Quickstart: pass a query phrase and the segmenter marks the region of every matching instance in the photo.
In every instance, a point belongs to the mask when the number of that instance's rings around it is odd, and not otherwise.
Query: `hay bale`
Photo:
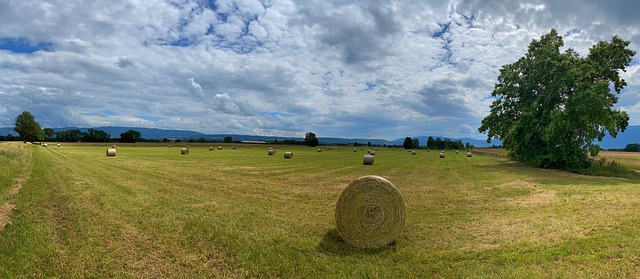
[[[275,155],[275,150],[271,149],[268,150],[268,155],[270,156]]]
[[[318,152],[322,152],[322,148],[318,148],[317,151]]]
[[[361,177],[348,185],[341,194],[336,205],[336,223],[339,234],[344,241],[357,248],[378,248],[391,244],[398,237],[402,230],[405,222],[405,203],[403,197],[391,182],[379,176],[370,175]]]
[[[363,164],[366,165],[372,165],[374,163],[375,157],[374,155],[364,155],[363,160]]]
[[[459,151],[456,150],[456,154],[459,154]]]
[[[357,148],[356,150],[354,147],[353,152],[357,152]]]
[[[411,151],[412,155],[416,155],[416,151],[412,151],[412,153]]]
[[[472,157],[472,153],[471,152],[467,152],[466,155],[466,157]]]
[[[42,146],[44,147],[48,147],[48,144],[47,143],[43,143]]]
[[[371,155],[375,155],[376,152],[374,151],[369,151],[368,153]]]
[[[112,145],[112,149],[113,147],[115,150],[116,146],[117,145]]]
[[[182,148],[181,150],[181,154],[184,155],[188,155],[189,153],[189,149],[188,147],[186,148]]]
[[[288,159],[292,158],[293,154],[292,152],[284,152],[284,158]]]
[[[214,149],[214,147],[209,147],[209,151],[213,151]]]
[[[218,150],[222,150],[222,146],[218,146]]]
[[[115,157],[116,155],[116,149],[114,148],[109,148],[108,150],[107,148],[106,155],[108,157]]]
[[[55,145],[58,147],[62,146],[58,143],[58,144]]]
[[[439,154],[439,158],[445,158],[445,154],[446,153],[442,152]]]
[[[236,149],[236,146],[234,145],[233,144],[232,149]]]

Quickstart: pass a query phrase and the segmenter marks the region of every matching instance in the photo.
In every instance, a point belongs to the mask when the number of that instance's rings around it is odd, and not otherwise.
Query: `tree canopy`
[[[16,131],[21,139],[26,142],[30,142],[42,140],[44,139],[44,133],[41,129],[39,123],[35,119],[33,115],[26,111],[25,111],[15,118],[15,126],[14,131]]]
[[[413,143],[412,139],[411,137],[407,137],[404,139],[403,146],[406,149],[412,149]]]
[[[590,48],[589,54],[585,57],[580,57],[572,48],[561,52],[563,40],[554,29],[537,40],[533,40],[524,56],[515,62],[502,67],[492,95],[495,99],[490,107],[491,113],[483,120],[479,131],[487,134],[489,143],[492,138],[502,140],[511,157],[540,167],[568,169],[588,167],[592,161],[589,155],[596,156],[600,148],[594,140],[601,141],[606,134],[616,137],[617,133],[626,129],[629,118],[626,112],[612,108],[618,99],[616,94],[628,84],[619,75],[631,61],[636,52],[626,48],[630,43],[614,35],[611,42],[600,42]]]
[[[304,143],[309,146],[314,147],[319,145],[319,141],[314,133],[310,132],[309,132],[305,134],[305,138]]]
[[[127,143],[134,143],[141,139],[141,133],[135,130],[129,130],[120,134],[120,142]]]

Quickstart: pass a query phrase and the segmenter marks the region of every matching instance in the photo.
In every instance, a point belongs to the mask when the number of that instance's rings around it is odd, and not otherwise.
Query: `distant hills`
[[[223,141],[224,137],[231,136],[234,141],[265,141],[270,142],[276,140],[280,141],[287,140],[297,140],[302,142],[303,138],[287,137],[247,135],[229,134],[206,134],[194,131],[184,130],[176,130],[149,128],[112,126],[105,126],[92,128],[106,132],[113,138],[119,138],[120,134],[129,130],[135,130],[141,133],[142,138],[154,140],[161,140],[165,138],[175,138],[183,140],[187,140],[192,139],[196,141],[203,138],[209,141]],[[640,143],[640,126],[629,126],[624,133],[619,133],[615,139],[608,136],[599,144],[605,149],[622,148],[631,143]],[[403,145],[404,137],[393,140],[356,138],[341,138],[319,137],[320,144],[352,144],[356,142],[359,144],[366,144],[369,142],[374,145]],[[448,138],[454,141],[460,140],[464,144],[468,142],[476,147],[489,147],[492,145],[501,145],[501,141],[493,141],[489,144],[484,139],[460,138]],[[16,135],[12,127],[0,128],[0,135]],[[56,132],[61,131],[75,129],[85,132],[91,128],[65,127],[63,128],[53,128]],[[410,136],[413,138],[418,138],[421,146],[426,144],[428,136]],[[432,136],[434,139],[439,138],[444,139],[444,136]]]

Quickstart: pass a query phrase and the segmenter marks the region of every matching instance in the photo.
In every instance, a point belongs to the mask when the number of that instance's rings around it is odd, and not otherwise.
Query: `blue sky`
[[[205,133],[226,133],[289,136],[302,136],[310,130],[321,137],[348,137],[393,139],[408,136],[433,135],[455,137],[486,138],[476,130],[489,111],[490,97],[501,66],[515,61],[524,54],[529,43],[554,28],[564,35],[565,45],[585,55],[593,44],[616,35],[632,42],[630,48],[639,51],[640,19],[635,13],[640,7],[637,1],[480,1],[296,1],[280,0],[206,1],[164,0],[135,1],[121,0],[91,2],[78,0],[42,1],[0,1],[0,127],[12,127],[15,117],[25,110],[31,112],[43,127],[93,127],[105,125],[194,130]],[[629,85],[621,92],[618,107],[631,115],[630,125],[640,125],[640,66],[636,57],[624,76]]]

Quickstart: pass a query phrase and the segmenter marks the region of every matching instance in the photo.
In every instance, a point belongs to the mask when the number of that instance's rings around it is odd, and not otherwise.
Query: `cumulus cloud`
[[[30,46],[47,45],[47,51],[29,51],[0,44],[0,126],[10,126],[19,113],[27,109],[45,126],[139,125],[148,127],[192,129],[207,133],[255,133],[267,135],[302,135],[309,130],[323,136],[399,138],[404,136],[431,135],[484,138],[474,129],[488,112],[489,98],[501,66],[516,60],[526,52],[528,44],[553,28],[565,36],[565,45],[585,55],[591,45],[616,35],[632,41],[631,48],[638,50],[640,17],[635,16],[640,3],[575,0],[561,1],[542,0],[520,1],[474,0],[419,3],[414,1],[364,0],[303,1],[281,0],[168,1],[158,0],[142,1],[118,0],[92,3],[78,0],[25,1],[0,2],[0,42],[28,41]],[[639,73],[635,59],[634,64],[624,76],[630,85],[620,94],[620,107],[629,111],[632,125],[640,125]]]

